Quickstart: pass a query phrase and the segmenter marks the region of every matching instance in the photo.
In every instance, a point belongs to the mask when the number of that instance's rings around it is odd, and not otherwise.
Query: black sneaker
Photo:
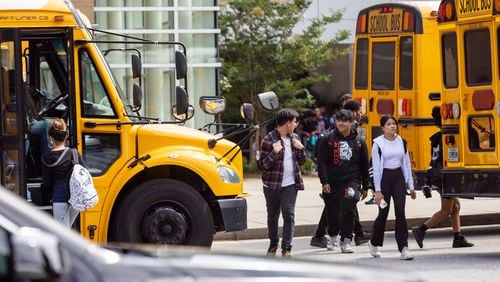
[[[372,205],[373,203],[373,205],[377,203],[375,203],[375,199],[373,196],[372,198],[364,203],[367,205]]]
[[[269,248],[268,248],[266,256],[276,256],[276,251],[277,253],[278,246],[269,246]]]
[[[419,226],[414,226],[416,227],[412,227],[412,232],[414,237],[416,241],[418,246],[421,248],[423,248],[423,241],[426,233],[421,231]]]
[[[474,244],[467,241],[464,236],[460,236],[460,238],[454,238],[453,243],[453,248],[471,247],[475,245]]]
[[[327,244],[328,240],[325,236],[319,237],[314,236],[311,238],[310,245],[310,246],[322,248],[327,248]]]
[[[371,236],[371,234],[367,232],[363,232],[363,234],[357,235],[354,236],[354,241],[356,246],[358,246],[366,243],[370,240]]]

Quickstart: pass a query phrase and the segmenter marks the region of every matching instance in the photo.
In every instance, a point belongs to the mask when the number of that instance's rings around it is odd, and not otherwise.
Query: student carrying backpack
[[[82,199],[81,195],[97,195],[90,178],[85,176],[88,171],[79,168],[84,162],[82,158],[76,150],[65,147],[65,141],[67,137],[67,127],[64,120],[56,118],[50,124],[48,131],[51,144],[54,148],[42,156],[42,166],[43,177],[42,192],[45,197],[51,199],[54,218],[70,228],[79,213],[79,212],[96,204],[97,202],[97,197],[86,198],[83,202],[75,199]],[[82,185],[73,184],[80,182]],[[67,203],[71,199],[71,204]],[[78,191],[86,191],[85,193]]]

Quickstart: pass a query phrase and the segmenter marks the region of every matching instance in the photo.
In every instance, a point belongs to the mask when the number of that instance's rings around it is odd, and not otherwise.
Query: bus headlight
[[[221,166],[217,168],[217,172],[221,180],[225,183],[239,183],[240,181],[240,179],[238,175],[235,170],[232,169],[224,166]]]

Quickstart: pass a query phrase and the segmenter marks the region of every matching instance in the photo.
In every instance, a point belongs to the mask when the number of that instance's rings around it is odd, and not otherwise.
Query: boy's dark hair
[[[350,122],[354,121],[354,115],[351,110],[341,109],[335,116],[336,120],[345,121],[350,121]]]
[[[394,118],[395,117],[389,114],[386,115],[382,116],[380,120],[380,126],[383,127],[387,122],[387,121],[391,119],[395,121],[397,127],[398,125],[398,121]]]
[[[441,126],[441,114],[440,107],[438,106],[434,106],[432,110],[432,116],[434,120],[435,125],[440,126]]]
[[[344,109],[356,112],[357,111],[361,108],[361,106],[358,102],[354,100],[351,100],[345,103],[347,104],[344,105]]]
[[[291,121],[295,118],[298,118],[299,115],[295,110],[286,108],[278,111],[278,112],[276,115],[276,122],[278,126],[282,126],[283,125],[287,122]]]
[[[340,102],[342,103],[343,101],[352,99],[352,95],[350,93],[347,93],[343,94],[340,98]]]

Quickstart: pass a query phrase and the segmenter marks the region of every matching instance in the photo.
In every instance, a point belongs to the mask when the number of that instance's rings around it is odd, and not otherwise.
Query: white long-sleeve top
[[[403,139],[398,135],[396,135],[395,143],[396,143],[401,146],[401,152],[404,154],[392,154],[394,148],[390,148],[394,143],[389,141],[382,135],[373,140],[372,153],[372,159],[373,177],[374,181],[375,191],[381,191],[381,182],[383,170],[385,168],[394,168],[401,167],[404,175],[406,185],[408,186],[410,190],[414,190],[414,184],[411,170],[411,166],[408,152],[404,153],[404,146]],[[386,161],[388,162],[384,166],[384,156],[390,156],[391,159]],[[379,155],[379,147],[382,154],[383,155]],[[400,150],[397,147],[396,150]],[[387,150],[387,154],[385,153]]]

